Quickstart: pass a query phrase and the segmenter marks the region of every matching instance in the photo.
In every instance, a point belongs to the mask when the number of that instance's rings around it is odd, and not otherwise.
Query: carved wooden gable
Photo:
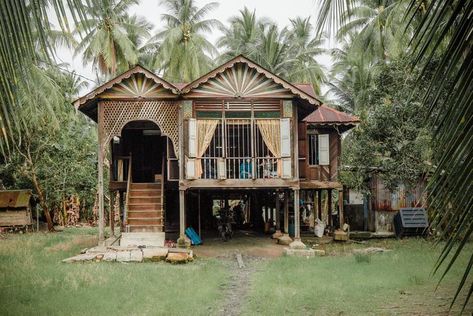
[[[136,73],[127,78],[115,84],[100,94],[99,97],[105,99],[142,98],[175,98],[176,96],[173,92],[166,88],[161,84],[152,79],[147,77],[142,73]]]
[[[227,68],[211,77],[186,93],[186,97],[201,98],[223,97],[226,98],[260,98],[264,97],[273,98],[290,98],[294,96],[289,89],[285,88],[280,84],[276,82],[273,78],[268,78],[265,73],[260,72],[255,68],[251,68],[245,63],[234,63],[231,68]]]

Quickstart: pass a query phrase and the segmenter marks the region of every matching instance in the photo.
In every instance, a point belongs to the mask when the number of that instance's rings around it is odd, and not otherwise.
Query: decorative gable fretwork
[[[176,97],[170,90],[165,88],[162,84],[158,83],[154,80],[146,77],[143,73],[137,73],[132,75],[128,78],[114,85],[109,89],[100,94],[99,97],[105,99],[135,98],[158,98]]]
[[[237,63],[232,67],[227,69],[204,82],[200,83],[198,87],[194,88],[186,94],[186,98],[212,97],[235,98],[259,98],[263,97],[276,98],[292,98],[293,94],[287,89],[280,84],[275,82],[272,78],[268,78],[265,74],[259,72],[254,68],[250,68],[247,64],[241,63]]]
[[[179,129],[178,125],[179,111],[179,106],[177,101],[166,101],[150,100],[148,101],[103,101],[100,106],[103,107],[103,115],[99,119],[99,123],[103,129],[101,142],[102,148],[106,149],[111,139],[115,136],[120,136],[123,128],[126,124],[132,121],[143,120],[148,120],[157,124],[161,131],[162,135],[168,136],[173,145],[176,157],[179,157]]]

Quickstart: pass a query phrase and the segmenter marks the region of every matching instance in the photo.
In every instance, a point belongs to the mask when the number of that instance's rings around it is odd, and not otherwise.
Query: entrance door
[[[130,128],[124,129],[122,133],[125,152],[132,154],[132,181],[146,183],[155,182],[155,174],[162,174],[163,158],[165,157],[166,143],[166,137],[160,136],[159,133],[159,129],[153,125],[154,126],[136,126],[132,125]]]

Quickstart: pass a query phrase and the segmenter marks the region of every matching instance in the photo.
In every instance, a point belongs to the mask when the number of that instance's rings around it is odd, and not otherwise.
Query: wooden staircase
[[[154,183],[130,183],[130,187],[127,208],[127,232],[164,232],[163,192],[163,183],[162,177],[158,177]]]

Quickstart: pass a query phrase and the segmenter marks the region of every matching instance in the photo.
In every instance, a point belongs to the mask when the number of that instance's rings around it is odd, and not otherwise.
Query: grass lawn
[[[187,315],[206,315],[214,309],[221,295],[220,287],[227,274],[222,264],[215,259],[199,260],[192,264],[182,266],[163,263],[144,263],[136,264],[104,263],[64,264],[60,260],[78,253],[81,249],[96,245],[96,229],[77,229],[73,228],[60,233],[48,234],[42,233],[6,235],[6,239],[0,240],[0,315]]]
[[[217,259],[200,257],[192,263],[185,265],[172,265],[164,263],[86,263],[64,264],[60,260],[78,253],[82,249],[96,244],[96,228],[72,228],[60,233],[7,234],[0,237],[0,315],[207,315],[228,314],[227,305],[234,309],[230,315],[281,315],[285,314],[304,315],[413,315],[445,315],[458,278],[462,271],[455,267],[439,291],[433,292],[437,280],[429,276],[438,252],[432,249],[432,243],[419,239],[395,240],[371,242],[367,245],[347,244],[328,244],[326,249],[331,255],[312,259],[268,256],[264,259],[256,258],[254,249],[237,240],[214,245],[220,249],[230,247],[235,243],[244,256],[247,267],[245,271],[237,269],[233,255],[221,256]],[[349,254],[353,247],[362,247],[379,246],[392,249],[391,252],[364,257],[357,261],[354,256]],[[262,242],[276,248],[268,238],[261,238]],[[231,294],[242,293],[230,300]],[[468,245],[467,252],[471,253],[472,245]],[[459,259],[464,263],[466,258]]]
[[[446,315],[459,278],[463,272],[462,268],[454,267],[439,289],[435,291],[438,278],[431,276],[432,268],[438,255],[438,249],[433,249],[432,242],[421,239],[406,239],[401,241],[394,240],[370,241],[369,246],[378,246],[393,250],[389,252],[356,257],[347,253],[354,247],[364,247],[368,245],[359,245],[333,244],[326,249],[330,253],[338,253],[337,256],[318,257],[309,259],[290,257],[283,257],[270,261],[259,269],[252,280],[248,301],[243,311],[249,315],[257,314],[270,315],[283,314],[308,315]],[[460,260],[464,268],[473,247],[469,244]],[[466,315],[470,315],[473,308],[470,304]],[[460,304],[456,304],[454,310],[458,312],[461,308]],[[464,303],[463,297],[459,300]]]

